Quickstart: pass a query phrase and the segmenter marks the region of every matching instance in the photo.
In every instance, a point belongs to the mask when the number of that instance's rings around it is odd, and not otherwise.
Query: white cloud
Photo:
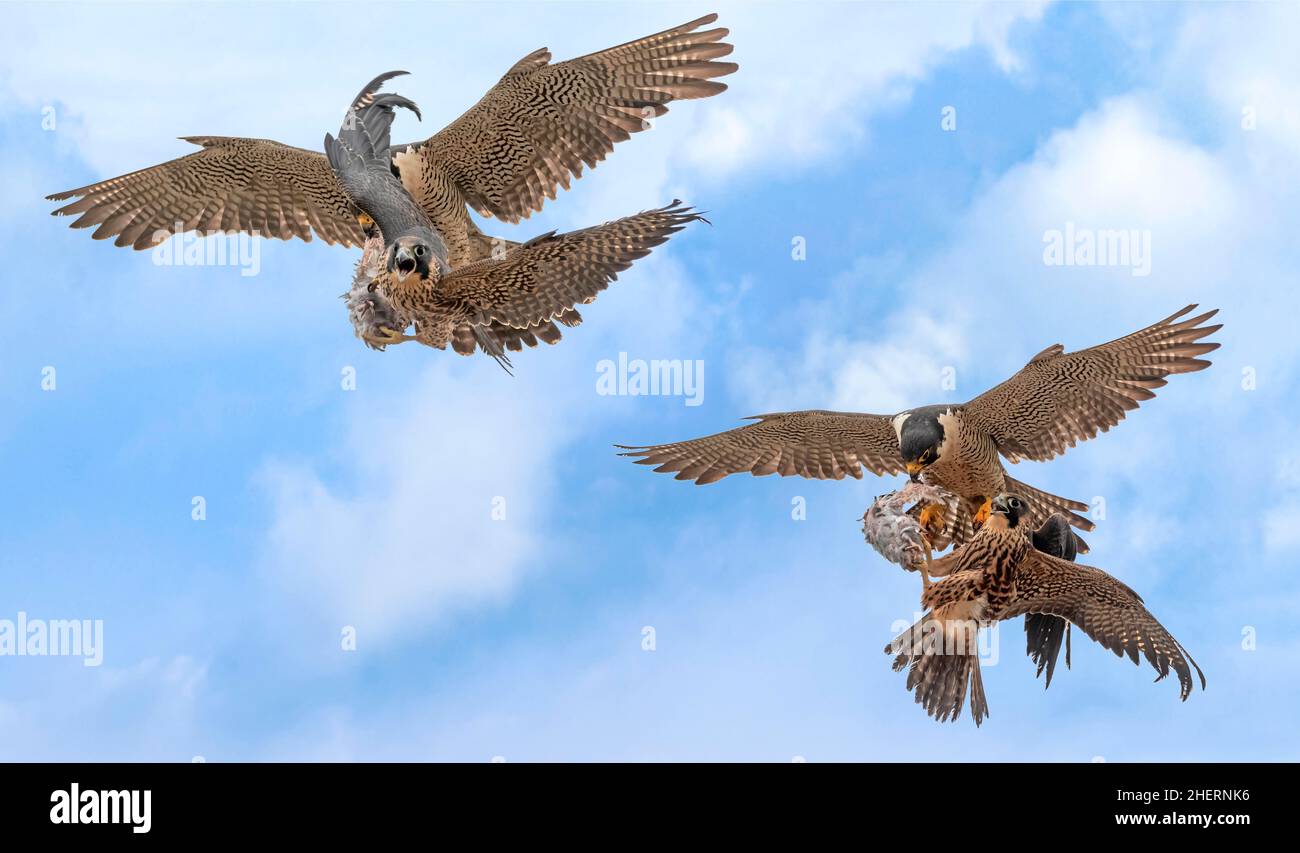
[[[877,372],[911,388],[914,379],[892,363],[898,338],[915,337],[937,363],[957,358],[964,396],[983,389],[969,385],[970,378],[1007,376],[1045,346],[1060,340],[1070,349],[1086,347],[1134,330],[1194,301],[1228,309],[1223,340],[1247,328],[1267,334],[1270,346],[1294,347],[1294,337],[1283,333],[1287,315],[1265,300],[1240,300],[1246,283],[1277,298],[1292,299],[1278,289],[1277,274],[1297,253],[1290,242],[1262,239],[1256,222],[1295,215],[1269,198],[1267,174],[1252,173],[1238,151],[1211,152],[1171,134],[1161,124],[1159,106],[1141,95],[1110,100],[1069,128],[1053,134],[1028,161],[1009,170],[978,198],[955,226],[953,240],[894,286],[904,305],[913,294],[924,293],[930,317],[941,333],[934,348],[924,344],[924,334],[908,335],[909,325],[921,332],[920,322],[907,316],[883,318],[875,328],[889,329],[883,342],[867,339],[857,346],[870,363],[861,372]],[[1127,268],[1046,266],[1043,262],[1044,231],[1070,223],[1094,229],[1149,229],[1152,233],[1152,275],[1135,278]],[[819,346],[805,347],[803,368],[834,388],[843,368]],[[1268,352],[1269,365],[1281,369],[1276,351]],[[1220,372],[1238,371],[1232,361]],[[835,309],[821,314],[835,319]]]
[[[271,461],[261,477],[274,505],[265,563],[267,580],[298,608],[331,626],[355,626],[362,643],[384,643],[414,628],[422,628],[460,610],[504,599],[516,588],[526,568],[544,563],[546,526],[557,451],[571,431],[556,403],[521,381],[502,381],[490,364],[457,381],[451,355],[437,354],[443,360],[427,369],[411,389],[367,397],[349,419],[351,433],[340,450],[343,487],[327,485],[313,466]]]
[[[1046,3],[895,4],[750,4],[726,9],[723,22],[732,29],[741,71],[727,81],[733,90],[712,109],[687,148],[689,160],[703,173],[726,175],[756,164],[800,169],[815,160],[836,156],[863,139],[869,118],[881,110],[908,100],[912,86],[953,52],[983,47],[1003,70],[1011,71],[1020,65],[1010,45],[1010,33],[1018,22],[1038,20]]]
[[[1010,169],[974,202],[955,227],[953,240],[893,285],[899,308],[875,318],[868,331],[840,332],[841,319],[877,275],[867,260],[838,279],[821,305],[804,313],[816,317],[798,359],[792,362],[751,350],[738,359],[741,396],[760,410],[801,405],[887,412],[944,399],[966,399],[1023,366],[1033,354],[1059,339],[1071,350],[1100,343],[1156,320],[1191,301],[1225,297],[1242,264],[1241,241],[1250,234],[1238,224],[1247,203],[1232,164],[1162,131],[1158,108],[1142,98],[1128,97],[1113,100],[1047,139],[1031,159]],[[1043,234],[1069,222],[1083,228],[1152,230],[1153,276],[1135,279],[1128,269],[1044,266]],[[940,382],[945,368],[956,368],[957,389],[948,396]],[[925,309],[912,308],[916,294],[924,294]]]
[[[1274,505],[1267,510],[1262,522],[1264,543],[1269,551],[1291,555],[1300,545],[1300,498],[1293,497],[1283,503]]]
[[[1197,7],[1180,30],[1169,66],[1169,84],[1181,87],[1196,87],[1217,108],[1221,108],[1229,127],[1241,130],[1242,111],[1249,107],[1255,114],[1256,128],[1252,132],[1293,154],[1300,138],[1300,53],[1296,52],[1295,33],[1300,26],[1300,6],[1288,3],[1265,3],[1215,7]],[[1297,167],[1293,156],[1285,159],[1293,170]]]
[[[1274,496],[1269,503],[1261,521],[1262,533],[1265,547],[1271,552],[1288,556],[1300,547],[1300,452],[1292,450],[1275,460],[1273,490]]]
[[[742,400],[748,415],[808,407],[891,413],[948,396],[944,389],[945,370],[953,370],[958,358],[966,355],[967,344],[959,327],[914,311],[902,311],[882,321],[881,326],[890,330],[884,337],[862,338],[828,332],[814,334],[804,341],[802,350],[794,360],[761,350],[746,350],[737,357],[731,381],[734,393]]]
[[[557,480],[566,470],[562,455],[565,445],[626,410],[636,399],[596,396],[596,364],[623,351],[640,358],[698,358],[683,342],[713,322],[698,311],[684,272],[663,247],[625,273],[595,304],[582,308],[586,321],[557,344],[515,355],[516,377],[507,377],[481,355],[472,360],[407,344],[384,353],[389,358],[411,357],[428,366],[380,390],[360,391],[345,420],[347,435],[331,459],[311,464],[277,457],[266,462],[259,485],[270,496],[272,515],[263,561],[265,579],[312,622],[336,632],[344,625],[355,625],[363,642],[388,643],[424,630],[462,611],[508,601],[530,569],[545,570],[563,546],[548,539]],[[367,367],[359,382],[386,372]]]
[[[55,672],[30,693],[11,701],[0,700],[0,749],[10,760],[129,761],[150,758],[157,760],[188,761],[199,752],[204,739],[198,724],[208,683],[208,664],[183,655],[168,658],[150,657],[126,667],[83,668],[78,662],[47,659],[34,662],[43,667],[76,666],[71,674]]]
[[[994,716],[977,732],[967,716],[950,726],[927,720],[882,652],[893,620],[911,617],[920,582],[871,554],[858,536],[830,536],[824,528],[750,517],[723,531],[705,523],[663,544],[652,589],[642,596],[604,598],[601,610],[539,644],[530,638],[494,649],[488,664],[437,690],[409,693],[385,705],[331,705],[277,734],[261,750],[283,760],[346,760],[573,761],[772,761],[944,761],[956,754],[982,760],[1086,761],[1100,753],[1115,761],[1195,756],[1209,761],[1260,753],[1259,729],[1227,726],[1221,739],[1194,738],[1222,708],[1217,697],[1236,687],[1251,696],[1255,674],[1227,672],[1240,658],[1202,642],[1191,643],[1199,661],[1210,673],[1212,693],[1197,694],[1181,707],[1171,682],[1151,683],[1150,669],[1133,667],[1076,632],[1070,670],[1060,670],[1049,692],[1033,676],[1018,622],[999,626],[997,663],[983,668]],[[1186,626],[1197,607],[1180,613],[1166,603],[1158,610],[1170,625]],[[641,627],[656,627],[656,651],[641,650]],[[1271,664],[1286,662],[1289,650],[1270,647],[1259,653]],[[1121,711],[1130,725],[1118,727],[1100,722]],[[1287,721],[1272,717],[1263,726],[1282,735]],[[704,583],[700,573],[725,576],[725,586]],[[839,501],[819,507],[838,514]]]

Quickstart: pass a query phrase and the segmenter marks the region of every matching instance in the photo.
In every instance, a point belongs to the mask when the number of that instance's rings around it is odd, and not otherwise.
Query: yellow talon
[[[939,504],[927,504],[921,511],[918,521],[923,530],[933,535],[941,534],[945,526],[945,508]]]
[[[414,336],[407,335],[402,331],[393,330],[387,327],[377,327],[378,334],[371,334],[366,337],[371,343],[383,345],[392,345],[416,339]]]
[[[359,223],[364,230],[368,230],[375,225],[375,222],[371,216],[363,211],[358,213],[357,219]]]
[[[986,499],[975,515],[973,520],[975,524],[980,525],[987,521],[991,513],[991,509],[992,503],[991,499]]]

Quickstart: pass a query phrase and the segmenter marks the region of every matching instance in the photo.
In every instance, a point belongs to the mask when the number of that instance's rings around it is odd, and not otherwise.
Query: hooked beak
[[[909,462],[905,464],[906,470],[912,482],[918,482],[919,475],[925,466],[919,462]]]
[[[1006,497],[1001,495],[992,499],[990,512],[1005,515],[1009,515],[1010,511],[1010,507],[1008,506]]]
[[[395,266],[402,276],[408,276],[416,270],[417,264],[414,254],[409,248],[402,246],[397,249],[395,253]]]

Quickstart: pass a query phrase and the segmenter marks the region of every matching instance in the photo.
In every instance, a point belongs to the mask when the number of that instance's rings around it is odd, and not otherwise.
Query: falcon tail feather
[[[885,648],[885,653],[896,655],[893,667],[894,671],[908,670],[906,686],[926,712],[938,722],[955,721],[959,718],[969,686],[971,715],[978,727],[990,715],[981,675],[976,641],[978,626],[975,622],[959,620],[943,621],[928,613]]]
[[[512,369],[512,363],[496,339],[485,327],[475,324],[471,326],[474,336],[482,350],[496,361],[507,374],[513,376]]]

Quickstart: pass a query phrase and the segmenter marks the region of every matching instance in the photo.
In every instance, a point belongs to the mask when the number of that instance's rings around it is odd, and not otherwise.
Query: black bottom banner
[[[1058,838],[1196,829],[1224,842],[1256,826],[1282,831],[1290,821],[1282,814],[1287,765],[969,764],[680,765],[544,764],[207,764],[10,764],[0,782],[0,815],[6,829],[82,839],[259,837],[280,834],[334,840],[349,834],[477,827],[503,837],[515,829],[539,839],[557,831],[572,839],[607,837],[593,821],[629,821],[639,837],[681,838],[680,830],[721,832],[732,839],[747,828],[801,832],[855,826],[859,832],[914,830],[950,836],[968,831],[976,844],[993,829],[1008,841],[1020,833],[1052,832]]]

